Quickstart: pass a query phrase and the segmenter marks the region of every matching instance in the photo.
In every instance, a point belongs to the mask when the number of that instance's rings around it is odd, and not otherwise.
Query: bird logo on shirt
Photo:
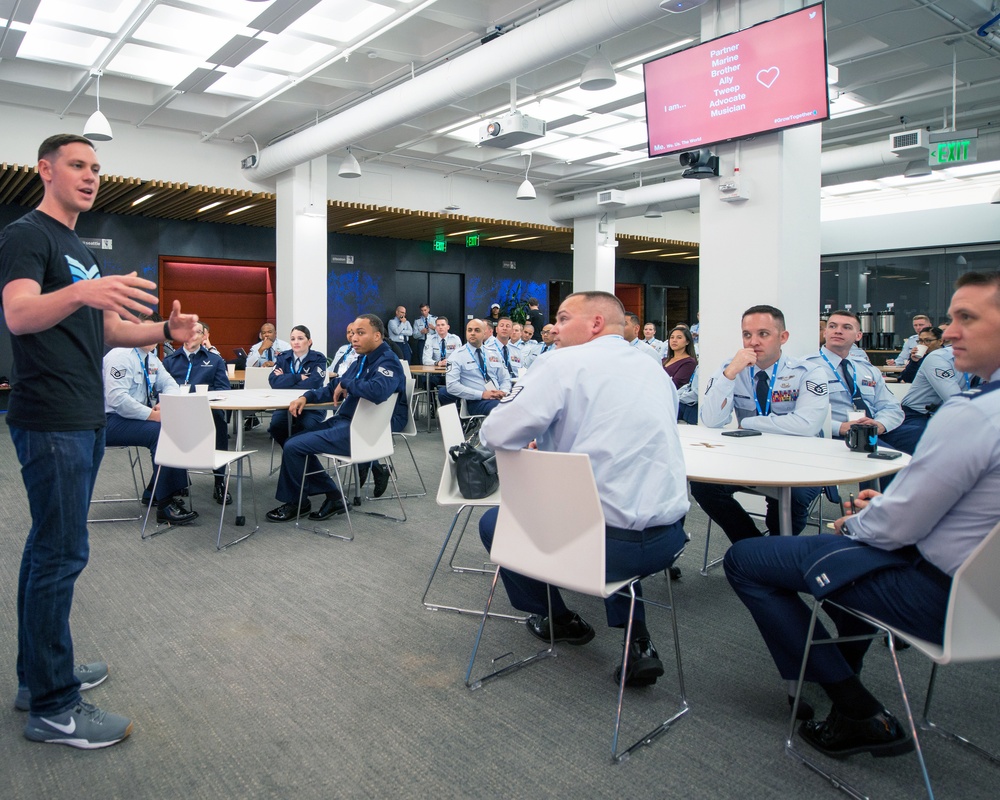
[[[88,269],[83,266],[81,262],[68,255],[65,255],[68,267],[72,276],[74,283],[83,280],[90,280],[100,277],[99,269],[96,264]]]

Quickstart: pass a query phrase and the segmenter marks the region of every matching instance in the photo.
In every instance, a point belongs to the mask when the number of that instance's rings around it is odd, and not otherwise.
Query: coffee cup
[[[918,359],[919,359],[925,356],[928,350],[928,346],[924,344],[919,344],[915,346],[915,353]]]
[[[209,390],[209,386],[206,384],[196,384],[195,387],[195,394],[207,394]]]

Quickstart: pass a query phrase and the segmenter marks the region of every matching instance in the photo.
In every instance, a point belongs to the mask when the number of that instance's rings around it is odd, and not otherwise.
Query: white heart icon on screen
[[[762,84],[765,88],[770,88],[779,76],[780,72],[777,67],[770,67],[770,68],[759,70],[756,76],[757,81]]]

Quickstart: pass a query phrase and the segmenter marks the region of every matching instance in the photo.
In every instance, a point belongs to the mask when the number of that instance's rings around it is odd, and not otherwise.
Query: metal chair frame
[[[104,523],[109,522],[138,521],[143,516],[141,504],[141,487],[145,488],[146,483],[138,446],[116,446],[108,449],[125,450],[129,461],[135,493],[134,497],[124,498],[120,493],[103,495],[100,499],[91,499],[90,504],[95,505],[122,503],[133,503],[137,505],[138,511],[135,516],[87,519],[88,524]],[[135,471],[138,465],[140,479],[136,479]]]
[[[670,610],[681,704],[669,717],[622,751],[618,746],[630,647],[625,647],[619,684],[611,753],[612,764],[622,763],[638,747],[649,745],[689,711],[685,691],[677,625],[671,586],[667,581],[668,603],[664,604],[636,596],[635,587],[641,576],[608,583],[605,579],[605,522],[588,455],[580,453],[555,453],[523,450],[518,451],[498,451],[497,458],[501,481],[506,481],[511,496],[518,497],[516,508],[501,502],[491,557],[497,564],[465,676],[466,686],[474,691],[488,681],[555,655],[554,629],[550,626],[550,647],[475,679],[472,674],[498,581],[500,567],[504,567],[550,584],[605,598],[617,593],[630,598],[629,616],[625,631],[625,642],[631,641],[636,600]],[[554,493],[543,498],[529,488],[538,485],[557,474],[575,489],[572,493]],[[551,614],[551,587],[548,593],[549,618]],[[525,519],[534,521],[529,527],[519,523]]]
[[[793,741],[796,719],[807,663],[812,646],[864,640],[887,636],[888,646],[926,792],[931,800],[934,796],[917,728],[967,747],[995,765],[1000,765],[1000,754],[989,752],[959,735],[944,729],[928,719],[938,668],[947,664],[1000,659],[1000,592],[995,578],[1000,568],[1000,523],[977,546],[953,576],[942,644],[925,641],[889,625],[874,617],[840,603],[826,601],[877,628],[872,634],[815,640],[813,636],[818,613],[823,601],[815,600],[785,743],[785,753],[826,779],[835,787],[856,800],[867,800],[867,795],[827,770],[795,748]],[[896,647],[897,638],[934,661],[928,684],[923,713],[919,723],[915,720],[901,672]]]

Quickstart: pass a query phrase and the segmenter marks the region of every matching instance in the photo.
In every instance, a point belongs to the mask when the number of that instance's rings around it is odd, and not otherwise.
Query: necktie
[[[147,353],[144,360],[144,367],[147,389],[147,404],[151,409],[155,404],[149,370],[149,354]]]
[[[509,359],[508,349],[507,345],[502,345],[502,351],[504,363],[508,373],[511,373],[512,371]]]
[[[756,385],[755,390],[759,408],[758,415],[766,415],[769,410],[768,402],[769,398],[769,380],[767,371],[761,369],[755,376]]]
[[[857,410],[863,410],[868,417],[872,417],[870,409],[863,399],[861,395],[847,358],[841,359],[840,368],[845,378],[847,388],[851,395],[852,401]]]
[[[480,371],[484,378],[484,381],[487,380],[487,372],[483,357],[481,348],[476,348],[476,354]]]
[[[969,386],[970,389],[976,388],[980,386],[982,382],[981,378],[977,375],[971,378]]]
[[[440,343],[440,360],[446,360],[447,356],[446,351],[446,340],[441,338]]]
[[[266,352],[265,361],[271,361],[273,356],[271,347],[270,349],[269,347]]]
[[[301,371],[301,359],[297,357],[294,361],[293,371],[297,374]]]

